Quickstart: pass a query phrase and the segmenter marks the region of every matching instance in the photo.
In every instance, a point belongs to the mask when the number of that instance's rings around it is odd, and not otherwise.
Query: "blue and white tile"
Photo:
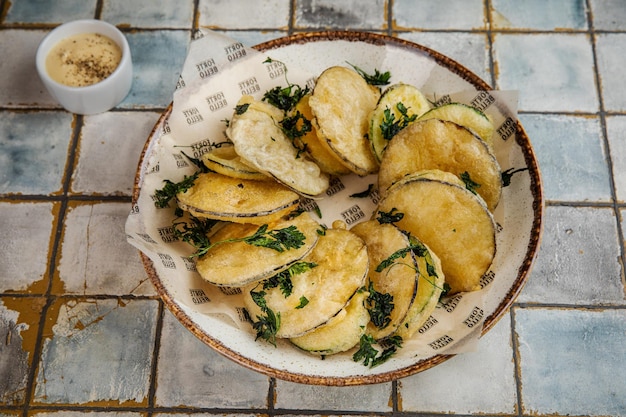
[[[63,238],[57,270],[59,282],[54,282],[53,291],[71,294],[93,295],[97,294],[116,295],[155,295],[154,289],[143,268],[138,252],[126,242],[125,223],[130,210],[130,203],[74,203],[68,209],[64,225]]]
[[[541,170],[546,200],[551,201],[594,202],[608,202],[612,200],[609,171],[606,163],[607,153],[604,147],[603,135],[599,119],[595,117],[560,115],[549,115],[521,114],[519,118],[531,141]]]
[[[417,43],[432,49],[456,61],[460,64],[474,73],[489,84],[492,84],[490,72],[489,52],[486,35],[481,33],[451,32],[401,32],[396,35],[402,39]]]
[[[626,94],[624,94],[624,85],[626,85],[626,72],[624,72],[624,56],[626,56],[626,33],[619,33],[617,34],[598,34],[596,40],[597,63],[599,74],[604,107],[608,111],[626,111]]]
[[[626,202],[626,116],[610,116],[606,118],[606,127],[612,165],[616,196],[618,201],[622,203]]]
[[[425,1],[418,3],[412,0],[395,0],[392,4],[394,30],[410,29],[431,30],[476,30],[485,28],[486,18],[483,0],[440,0],[435,2]]]
[[[7,292],[37,294],[45,294],[49,284],[48,267],[48,258],[52,247],[53,231],[56,224],[56,214],[59,208],[58,204],[47,202],[1,202],[0,207],[0,227],[3,237],[0,241],[0,252],[2,256],[2,262],[0,262],[0,292]]]
[[[48,311],[47,323],[39,366],[35,381],[33,401],[38,404],[88,404],[112,401],[117,404],[138,405],[147,405],[148,401],[151,368],[158,310],[158,302],[153,300],[89,299],[83,300],[58,298]]]
[[[295,2],[296,6],[295,13],[295,20],[294,27],[301,29],[329,29],[338,28],[344,30],[379,30],[387,27],[387,22],[384,18],[385,12],[386,2],[382,0],[372,0],[368,3],[367,7],[363,7],[363,3],[358,0],[346,0],[341,2],[337,2],[332,0],[304,0]]]
[[[594,63],[590,39],[584,34],[495,34],[493,43],[497,88],[504,90],[520,90],[519,111],[574,112],[597,112],[599,108],[594,69]]]
[[[106,112],[97,115],[85,116],[80,136],[77,163],[73,173],[70,189],[73,193],[103,195],[131,195],[138,163],[143,147],[161,113],[153,112]]]
[[[190,29],[193,21],[194,6],[192,2],[170,1],[148,2],[140,0],[104,0],[102,4],[102,9],[100,18],[112,24],[124,27],[143,28],[176,29]]]
[[[586,4],[584,0],[526,0],[522,2],[513,0],[491,0],[491,17],[492,27],[498,29],[527,29],[552,31],[569,29],[570,30],[586,30],[588,26]]]
[[[511,324],[509,314],[503,316],[497,324],[479,340],[475,351],[460,354],[433,368],[401,380],[399,384],[399,396],[402,402],[402,411],[409,412],[447,413],[470,414],[474,413],[487,414],[514,414],[516,410],[516,389],[511,338]]]
[[[24,297],[0,297],[0,342],[0,405],[19,405],[24,403],[26,399],[28,380],[33,359],[41,312],[46,300],[42,298]]]
[[[621,416],[626,415],[626,380],[623,371],[626,367],[626,333],[623,326],[626,321],[626,309],[587,310],[530,308],[532,309],[515,309],[515,327],[519,356],[522,392],[522,414],[527,415],[558,415]]]
[[[85,19],[92,19],[95,17],[97,2],[96,0],[13,0],[7,2],[8,8],[4,22],[9,23],[18,23],[27,24],[32,23],[61,24],[72,20]]]
[[[48,92],[37,74],[35,63],[36,52],[39,45],[48,32],[43,30],[6,29],[8,30],[0,30],[0,42],[3,57],[0,62],[0,106],[11,108],[42,107],[47,108],[61,108]]]
[[[23,112],[2,111],[0,121],[0,194],[21,194],[25,195],[36,194],[50,195],[61,192],[65,166],[73,127],[73,118],[71,114],[63,112]]]
[[[594,29],[597,30],[606,30],[610,31],[615,30],[626,30],[626,9],[623,0],[590,0],[590,7],[592,12]]]
[[[279,0],[199,0],[198,7],[199,16],[198,21],[199,26],[220,29],[230,29],[269,28],[273,29],[278,28],[287,28],[289,23],[290,13],[290,3]]]
[[[616,218],[613,208],[570,207],[564,206],[548,206],[545,211],[542,246],[525,287],[518,298],[518,302],[531,303],[542,303],[568,305],[625,305],[621,266],[619,262],[620,250]]]
[[[190,32],[181,30],[171,31],[134,31],[126,34],[131,51],[133,63],[133,84],[128,95],[119,106],[126,109],[131,108],[143,109],[164,108],[171,103],[174,91],[187,53],[187,49],[190,41]]]
[[[268,407],[269,378],[259,373],[247,369],[224,357],[198,339],[177,320],[170,312],[165,311],[157,369],[157,386],[155,404],[164,407],[188,407],[241,409],[245,408],[262,409]]]
[[[357,386],[342,387],[301,384],[279,380],[276,384],[275,409],[308,410],[306,409],[340,411],[365,411],[377,413],[388,413],[392,411],[392,387],[391,383],[386,383]]]

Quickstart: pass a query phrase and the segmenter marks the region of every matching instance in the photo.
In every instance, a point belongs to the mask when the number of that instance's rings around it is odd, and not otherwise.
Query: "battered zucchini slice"
[[[270,179],[263,181],[250,180],[235,178],[212,172],[199,174],[191,188],[176,195],[178,206],[197,217],[242,223],[264,224],[277,220],[296,209],[300,200],[300,196],[288,188]]]
[[[381,162],[383,153],[389,141],[396,133],[423,114],[428,111],[431,107],[430,103],[418,88],[409,84],[399,83],[387,88],[383,93],[370,117],[369,138],[373,152],[378,162]]]
[[[271,178],[263,174],[254,168],[243,162],[235,150],[233,146],[228,145],[218,148],[216,148],[202,156],[202,163],[208,168],[213,171],[230,177],[251,180],[267,180]]]
[[[380,96],[380,89],[369,85],[356,71],[345,67],[335,66],[325,70],[318,78],[309,102],[314,118],[312,122],[315,126],[322,143],[348,168],[353,172],[362,176],[377,172],[378,164],[372,152],[368,138],[370,113],[374,110]]]
[[[330,355],[347,351],[359,343],[361,336],[365,333],[367,324],[370,319],[368,311],[364,304],[369,294],[365,289],[358,291],[351,299],[347,306],[325,324],[314,330],[299,337],[291,338],[290,341],[298,347],[313,354],[322,355]]]
[[[492,215],[483,200],[459,184],[446,180],[445,172],[441,176],[436,170],[428,173],[417,173],[404,178],[393,185],[379,204],[378,212],[387,213],[391,212],[402,213],[404,217],[395,223],[398,227],[414,236],[430,248],[440,259],[446,282],[450,287],[450,293],[479,290],[480,279],[489,268],[496,253],[496,225]]]
[[[337,156],[333,153],[329,151],[327,147],[321,142],[317,132],[316,126],[312,124],[312,129],[299,139],[309,155],[318,165],[322,171],[330,175],[339,176],[351,173],[350,169],[340,162]],[[300,112],[307,120],[312,121],[314,117],[309,104],[310,94],[307,94],[299,101],[294,110]]]
[[[419,274],[417,294],[403,322],[398,328],[393,336],[399,336],[404,340],[411,338],[423,325],[428,319],[437,306],[439,300],[443,291],[445,282],[445,277],[440,260],[434,252],[426,245],[420,242],[415,242],[412,244],[419,244],[423,245],[424,250],[417,259]]]
[[[378,340],[382,339],[394,333],[404,321],[417,295],[419,274],[416,255],[409,249],[410,245],[409,236],[392,224],[380,224],[376,219],[356,224],[351,230],[363,239],[367,245],[369,259],[368,288],[372,285],[375,291],[382,294],[389,294],[392,298],[393,308],[388,317],[388,321],[377,323],[374,319],[368,324],[367,331],[373,337]],[[406,251],[401,258],[394,265],[377,271],[378,266],[394,254]]]
[[[261,292],[267,308],[280,318],[280,325],[276,332],[277,338],[291,338],[301,336],[323,325],[337,315],[364,284],[368,270],[367,250],[364,241],[350,231],[341,229],[329,229],[319,240],[310,254],[301,260],[314,266],[290,277],[290,289],[286,295],[283,286],[270,286],[266,280],[244,288],[244,298],[246,309],[253,320],[263,316],[264,312],[255,300],[254,295],[260,296]]]
[[[456,175],[464,181],[469,189],[483,198],[492,212],[500,200],[502,189],[502,181],[500,165],[487,144],[467,129],[455,123],[434,119],[430,119],[411,124],[396,135],[388,144],[380,167],[378,179],[380,189],[383,194],[395,182],[409,174],[424,170],[440,170],[450,172]]]
[[[210,237],[211,242],[224,242],[211,248],[208,252],[197,260],[196,268],[201,277],[207,281],[218,286],[241,287],[270,277],[286,269],[310,253],[317,243],[319,224],[306,212],[290,220],[281,220],[268,225],[268,232],[294,227],[303,237],[301,247],[287,249],[280,252],[268,247],[254,245],[241,241],[225,242],[230,240],[252,236],[259,229],[258,225],[230,223],[223,226]]]
[[[281,111],[268,103],[257,101],[251,101],[250,97],[244,96],[240,101],[226,131],[227,136],[234,144],[236,152],[244,163],[273,178],[302,195],[312,197],[324,192],[329,186],[328,174],[322,173],[318,165],[297,149],[283,131],[279,123],[283,116]]]
[[[495,129],[493,123],[487,115],[478,109],[462,103],[450,103],[437,107],[433,108],[420,116],[417,120],[426,120],[434,118],[441,120],[453,122],[467,128],[472,131],[488,144],[489,146],[493,146],[493,134]]]

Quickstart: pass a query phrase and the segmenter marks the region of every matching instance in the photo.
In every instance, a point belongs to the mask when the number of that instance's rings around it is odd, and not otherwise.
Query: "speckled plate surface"
[[[393,358],[374,369],[352,361],[351,355],[337,355],[321,360],[287,345],[272,346],[254,341],[253,335],[235,328],[214,317],[200,313],[179,301],[166,280],[160,278],[158,269],[146,255],[141,253],[145,268],[163,301],[183,325],[204,342],[225,356],[244,366],[276,378],[302,383],[340,386],[379,383],[401,378],[430,368],[447,360],[452,354],[433,354],[426,357],[410,357]],[[432,96],[443,92],[492,90],[489,85],[464,67],[443,55],[417,44],[382,35],[356,32],[320,32],[294,35],[257,45],[256,49],[267,52],[274,59],[296,64],[314,73],[320,73],[329,66],[384,61],[388,67],[380,69],[391,71],[394,79],[418,86],[426,94]],[[498,250],[493,266],[497,279],[490,285],[484,307],[485,320],[481,332],[486,333],[511,306],[526,281],[539,247],[544,206],[540,173],[529,139],[520,123],[513,124],[516,136],[507,143],[506,161],[500,161],[503,168],[512,167],[521,171],[504,191],[500,206],[502,212],[501,231],[498,236]],[[171,105],[159,119],[146,143],[138,168],[132,202],[137,203],[150,157],[159,146],[159,138],[171,110]],[[430,68],[427,74],[415,72],[415,68]],[[495,148],[497,155],[499,145],[496,141]]]

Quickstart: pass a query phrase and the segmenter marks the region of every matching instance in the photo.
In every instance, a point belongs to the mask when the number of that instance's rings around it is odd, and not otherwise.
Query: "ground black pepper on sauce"
[[[62,40],[53,47],[46,60],[46,69],[51,78],[62,84],[74,87],[86,86],[98,83],[112,74],[119,64],[122,55],[120,47],[111,39],[103,35],[95,33],[88,33],[75,35]]]

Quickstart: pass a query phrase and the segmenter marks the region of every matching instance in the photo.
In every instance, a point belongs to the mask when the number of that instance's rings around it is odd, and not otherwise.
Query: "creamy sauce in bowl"
[[[122,51],[118,44],[108,37],[97,33],[84,33],[68,37],[58,42],[51,50],[46,59],[46,70],[49,76],[56,82],[73,87],[81,87],[95,84],[102,81],[112,74],[118,66],[122,57]]]

